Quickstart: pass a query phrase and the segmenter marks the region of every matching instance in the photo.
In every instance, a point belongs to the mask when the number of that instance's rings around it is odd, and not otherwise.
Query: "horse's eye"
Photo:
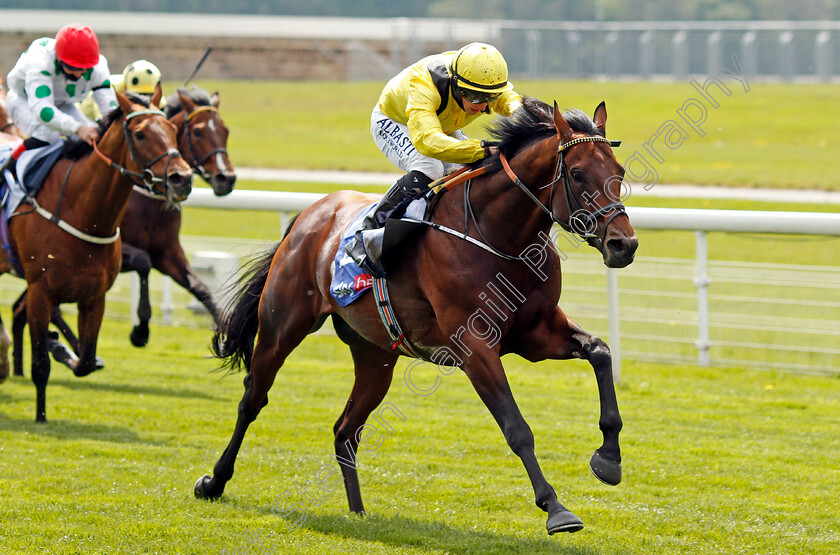
[[[576,169],[572,169],[570,173],[575,182],[582,183],[583,181],[583,176],[582,172]]]
[[[136,139],[142,141],[146,139],[145,133],[142,131],[139,130],[135,132],[134,135]]]
[[[196,139],[200,139],[202,136],[202,130],[197,127],[193,129],[193,134]]]

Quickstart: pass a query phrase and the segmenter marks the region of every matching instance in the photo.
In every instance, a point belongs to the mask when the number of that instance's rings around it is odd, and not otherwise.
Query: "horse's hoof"
[[[205,475],[199,478],[195,484],[194,489],[194,494],[196,498],[201,499],[206,499],[213,500],[218,499],[222,494],[214,495],[207,492],[207,485],[213,478],[209,475],[205,474]]]
[[[134,327],[130,335],[130,340],[131,344],[135,347],[144,347],[147,345],[149,338],[149,329],[148,324],[143,324],[141,323]]]
[[[601,481],[609,485],[617,485],[621,482],[622,476],[622,466],[620,462],[611,461],[601,456],[597,449],[590,461],[590,468],[595,477]]]
[[[95,366],[84,368],[73,368],[72,371],[76,377],[85,377],[102,368],[103,367],[99,367]]]
[[[584,528],[582,521],[570,511],[564,510],[548,517],[546,526],[549,536],[559,532],[567,532],[571,533],[576,532]]]
[[[49,339],[48,342],[48,348],[51,354],[56,361],[68,367],[76,373],[75,367],[78,362],[78,358],[70,348],[57,340]]]
[[[105,367],[105,363],[103,359],[97,355],[96,357],[95,355],[95,370],[99,370],[104,368]]]

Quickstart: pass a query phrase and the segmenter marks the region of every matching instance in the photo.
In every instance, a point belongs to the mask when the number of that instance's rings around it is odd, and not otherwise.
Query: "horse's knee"
[[[141,277],[146,276],[151,272],[152,264],[149,254],[144,251],[134,251],[129,254],[124,254],[124,266],[138,273]]]
[[[609,348],[605,342],[600,338],[579,330],[573,336],[575,340],[581,347],[581,358],[587,359],[597,372],[602,368],[611,368],[611,353]]]
[[[592,341],[589,345],[584,347],[588,360],[595,366],[611,365],[612,360],[611,356],[611,352],[607,344],[601,339],[597,337],[592,337]]]

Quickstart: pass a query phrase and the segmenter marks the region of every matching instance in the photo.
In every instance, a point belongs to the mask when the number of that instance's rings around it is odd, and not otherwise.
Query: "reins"
[[[130,156],[135,160],[142,169],[142,173],[138,173],[118,164],[100,151],[97,142],[93,142],[93,149],[100,159],[112,168],[116,170],[124,177],[130,181],[137,187],[141,187],[154,194],[154,185],[160,183],[166,183],[166,178],[160,178],[155,176],[151,169],[154,164],[163,158],[167,157],[164,173],[166,175],[169,165],[174,158],[182,156],[177,149],[169,149],[146,163],[137,151],[128,128],[129,119],[142,115],[165,115],[162,111],[153,109],[134,111],[126,115],[123,124],[123,132]]]
[[[558,159],[553,180],[539,189],[551,187],[548,206],[542,203],[536,195],[523,183],[512,169],[504,153],[499,153],[500,162],[508,178],[528,196],[551,220],[568,232],[573,232],[589,243],[595,239],[602,244],[609,226],[616,217],[626,213],[622,202],[613,202],[592,212],[583,208],[574,194],[565,165],[564,151],[578,144],[588,142],[604,142],[613,147],[619,146],[621,141],[611,140],[596,135],[577,138],[562,144],[558,148]],[[538,250],[527,256],[517,256],[508,254],[493,246],[481,231],[470,200],[470,194],[472,179],[488,172],[493,166],[489,164],[472,170],[463,168],[451,176],[442,186],[448,190],[466,181],[464,189],[465,219],[465,232],[460,232],[433,222],[423,222],[433,228],[461,238],[492,253],[501,258],[512,261],[525,261],[540,256],[548,241]],[[553,205],[555,185],[563,180],[565,197],[569,218],[567,222],[560,221],[549,207]],[[599,215],[608,213],[614,211],[603,227],[603,236],[599,237],[593,233],[589,229]],[[481,241],[468,236],[470,219],[472,221]],[[577,229],[579,225],[585,226],[583,230]]]

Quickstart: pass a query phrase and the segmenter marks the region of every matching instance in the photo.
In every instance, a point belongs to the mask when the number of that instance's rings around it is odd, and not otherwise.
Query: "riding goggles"
[[[491,103],[500,97],[500,93],[489,93],[460,87],[460,90],[464,99],[473,104]]]
[[[86,71],[86,69],[84,68],[78,68],[67,63],[63,61],[61,61],[61,63],[66,72],[71,72],[82,71]]]

